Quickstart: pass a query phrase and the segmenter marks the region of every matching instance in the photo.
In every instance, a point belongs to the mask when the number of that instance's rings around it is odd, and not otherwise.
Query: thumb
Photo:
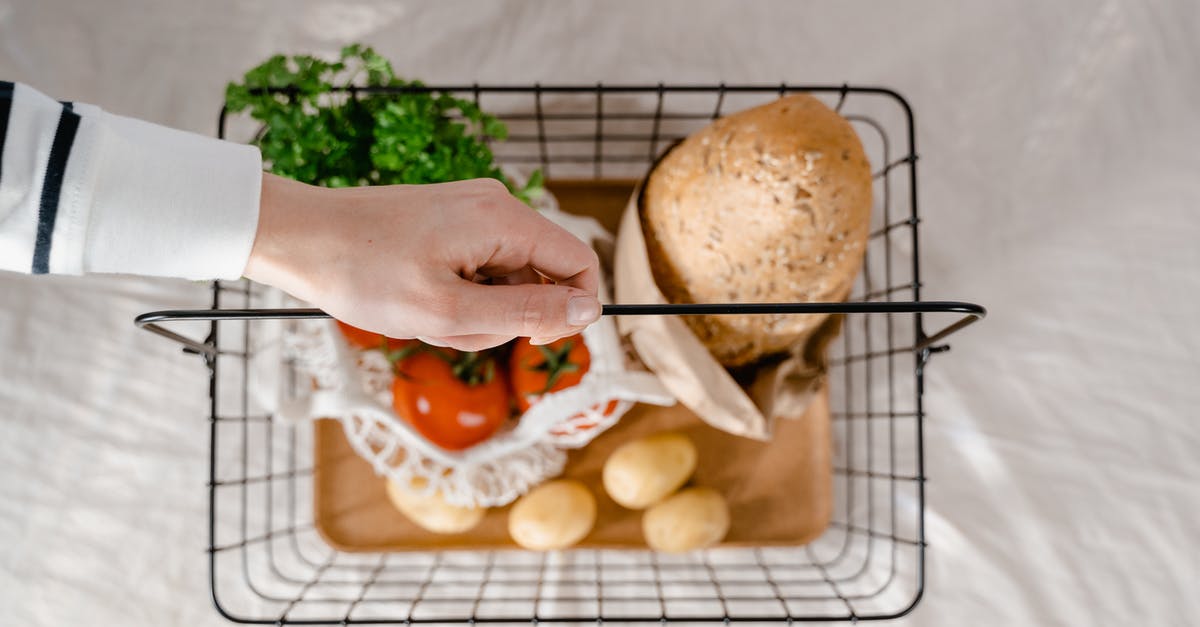
[[[464,333],[475,333],[543,338],[569,335],[596,321],[601,316],[601,304],[593,294],[581,289],[559,285],[537,284],[507,285],[483,285],[464,281],[460,288],[461,321]]]

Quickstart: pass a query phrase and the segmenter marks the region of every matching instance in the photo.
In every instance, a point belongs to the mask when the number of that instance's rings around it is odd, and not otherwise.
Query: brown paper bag
[[[655,373],[680,402],[714,427],[735,435],[762,440],[770,439],[775,419],[801,417],[822,386],[825,372],[825,349],[840,327],[841,316],[830,316],[788,356],[759,367],[752,373],[752,382],[745,388],[717,361],[683,321],[674,316],[623,316],[617,321],[620,332],[630,340],[642,361]],[[614,267],[615,298],[617,303],[664,304],[668,302],[656,285],[652,274],[639,214],[640,189],[635,189],[623,213],[617,239]]]

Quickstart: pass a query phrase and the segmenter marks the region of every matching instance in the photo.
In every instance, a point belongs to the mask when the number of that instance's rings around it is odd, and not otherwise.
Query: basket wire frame
[[[841,339],[832,347],[829,372],[835,452],[835,516],[825,534],[807,546],[715,549],[679,556],[643,551],[575,550],[552,554],[514,551],[347,554],[327,545],[312,522],[312,425],[286,423],[264,410],[263,390],[296,394],[301,383],[293,364],[281,357],[277,342],[286,318],[319,316],[315,310],[264,309],[270,291],[246,281],[212,283],[212,309],[198,312],[158,312],[140,317],[137,323],[180,342],[203,358],[210,377],[209,571],[212,600],[220,614],[235,622],[265,624],[362,624],[584,622],[773,622],[881,620],[908,614],[924,593],[925,554],[922,372],[931,355],[948,347],[937,342],[985,313],[980,307],[961,303],[921,303],[913,120],[910,106],[895,92],[877,87],[769,85],[667,86],[459,86],[426,88],[472,98],[511,126],[507,141],[493,146],[499,163],[541,167],[548,178],[638,178],[664,149],[724,113],[795,92],[811,93],[826,100],[856,126],[874,167],[875,205],[864,266],[845,312]],[[156,325],[160,320],[206,321],[208,336],[200,343]],[[933,334],[924,333],[923,312],[963,312],[968,316]],[[606,309],[607,314],[657,313],[632,306]],[[349,88],[349,97],[388,89]],[[230,122],[221,111],[219,136],[225,137]],[[819,305],[785,310],[821,312]]]

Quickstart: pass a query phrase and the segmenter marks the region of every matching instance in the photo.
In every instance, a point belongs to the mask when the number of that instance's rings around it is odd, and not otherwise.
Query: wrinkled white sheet
[[[925,600],[902,624],[1183,625],[1200,617],[1200,352],[1200,108],[1200,6],[1190,0],[1034,2],[642,2],[169,1],[0,0],[0,77],[29,82],[48,93],[198,132],[212,133],[224,82],[276,51],[332,51],[350,39],[368,41],[396,60],[402,73],[432,81],[542,82],[843,82],[893,86],[909,97],[918,115],[925,297],[971,300],[990,306],[991,318],[954,339],[954,351],[937,357],[928,371],[929,576]],[[192,283],[119,278],[77,280],[0,275],[0,622],[14,625],[219,625],[205,590],[205,385],[200,362],[130,324],[141,310],[204,305],[206,290]]]

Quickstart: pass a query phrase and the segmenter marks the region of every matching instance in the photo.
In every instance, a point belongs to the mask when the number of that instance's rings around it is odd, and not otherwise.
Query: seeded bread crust
[[[870,164],[850,123],[814,97],[799,94],[719,119],[673,148],[656,166],[646,184],[640,215],[654,277],[665,298],[674,303],[819,302],[845,300],[861,267],[867,239],[872,199]],[[820,325],[826,316],[684,316],[689,326],[722,364],[734,368],[795,346]]]

